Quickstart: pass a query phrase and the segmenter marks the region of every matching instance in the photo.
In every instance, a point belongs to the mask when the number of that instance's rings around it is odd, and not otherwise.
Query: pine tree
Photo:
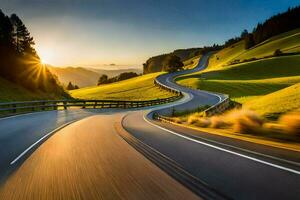
[[[27,54],[33,55],[37,57],[35,49],[33,47],[34,43],[35,44],[27,28],[22,21],[16,14],[12,14],[11,17],[11,21],[13,25],[14,29],[14,34],[15,44],[17,52],[24,55]]]
[[[13,41],[13,36],[12,32],[13,28],[9,18],[0,10],[0,75],[5,78],[10,79],[13,77],[12,68],[15,67],[15,61],[14,57],[15,55]]]

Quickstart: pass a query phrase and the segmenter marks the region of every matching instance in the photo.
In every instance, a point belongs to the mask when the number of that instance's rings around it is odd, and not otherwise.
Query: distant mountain
[[[113,77],[125,72],[134,72],[138,74],[142,73],[142,70],[140,69],[134,68],[124,69],[108,70],[100,69],[92,68],[88,68],[88,70],[95,72],[101,75],[104,74],[105,74],[109,77]]]
[[[98,80],[101,75],[105,74],[109,77],[117,76],[121,73],[126,72],[132,72],[141,73],[141,70],[137,69],[132,69],[112,70],[107,70],[91,68],[75,67],[56,67],[48,65],[49,66],[47,66],[50,71],[57,76],[59,81],[65,86],[70,82],[72,82],[72,84],[77,85],[81,88],[82,87],[93,86],[97,85]]]

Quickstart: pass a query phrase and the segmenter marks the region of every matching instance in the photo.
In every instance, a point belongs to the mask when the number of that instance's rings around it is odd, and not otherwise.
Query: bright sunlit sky
[[[44,62],[58,66],[94,66],[115,63],[119,65],[140,65],[149,57],[155,55],[172,51],[178,48],[198,47],[215,43],[222,43],[227,39],[239,34],[244,29],[252,30],[255,25],[272,15],[286,10],[290,6],[296,6],[300,0],[126,0],[28,0],[0,0],[0,8],[8,15],[15,13],[22,19],[35,39],[37,51]]]

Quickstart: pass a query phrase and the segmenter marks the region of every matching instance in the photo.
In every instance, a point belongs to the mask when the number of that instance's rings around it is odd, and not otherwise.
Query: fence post
[[[63,101],[63,106],[65,111],[67,108],[67,102],[65,101]]]
[[[40,103],[42,104],[42,106],[41,108],[44,112],[45,108],[45,102]]]
[[[95,101],[94,108],[94,110],[97,106],[97,101]]]
[[[17,112],[16,105],[17,104],[14,104],[12,105],[14,109],[13,108],[13,113],[16,113]]]
[[[55,110],[57,110],[57,103],[55,101],[53,108]]]
[[[86,102],[84,100],[82,108],[85,109],[86,107]]]

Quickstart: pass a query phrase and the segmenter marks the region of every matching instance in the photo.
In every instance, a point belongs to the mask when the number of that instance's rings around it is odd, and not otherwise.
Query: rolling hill
[[[272,102],[272,97],[276,98],[277,91],[284,91],[285,95],[290,95],[295,97],[299,97],[296,93],[300,91],[294,90],[281,90],[300,82],[300,55],[294,55],[264,58],[266,56],[271,56],[276,49],[280,49],[283,53],[298,53],[300,44],[300,29],[296,29],[291,31],[275,36],[247,50],[244,49],[244,41],[237,42],[229,47],[223,49],[211,57],[208,68],[204,71],[180,77],[177,80],[180,84],[199,89],[229,94],[232,99],[246,105],[251,101],[250,107],[266,115],[276,115],[283,112],[280,106],[270,105],[268,111],[263,111],[265,107],[263,103],[265,98]],[[236,64],[229,64],[235,60],[241,61],[252,58],[260,58],[262,59]],[[261,102],[254,106],[256,100]],[[288,111],[289,106],[283,111]],[[284,101],[281,105],[286,105]],[[279,103],[277,98],[276,102]]]
[[[230,47],[224,49],[213,55],[209,62],[209,66],[207,70],[212,70],[228,66],[230,62],[236,60],[243,61],[243,60],[256,58],[257,59],[272,55],[279,48],[283,53],[287,53],[300,52],[300,28],[299,28],[273,37],[251,48],[252,49],[245,50],[245,43],[243,40],[230,46]]]
[[[158,73],[153,73],[122,81],[110,84],[84,88],[70,91],[71,95],[75,98],[90,99],[98,99],[119,100],[149,100],[161,98],[171,97],[172,94],[155,86],[153,82],[156,76],[162,73],[160,72]]]
[[[255,110],[259,113],[266,116],[271,117],[275,117],[275,118],[282,113],[285,113],[289,111],[299,109],[300,107],[300,83],[298,83],[286,88],[277,91],[261,97],[255,100],[250,101],[245,104],[245,107]]]

